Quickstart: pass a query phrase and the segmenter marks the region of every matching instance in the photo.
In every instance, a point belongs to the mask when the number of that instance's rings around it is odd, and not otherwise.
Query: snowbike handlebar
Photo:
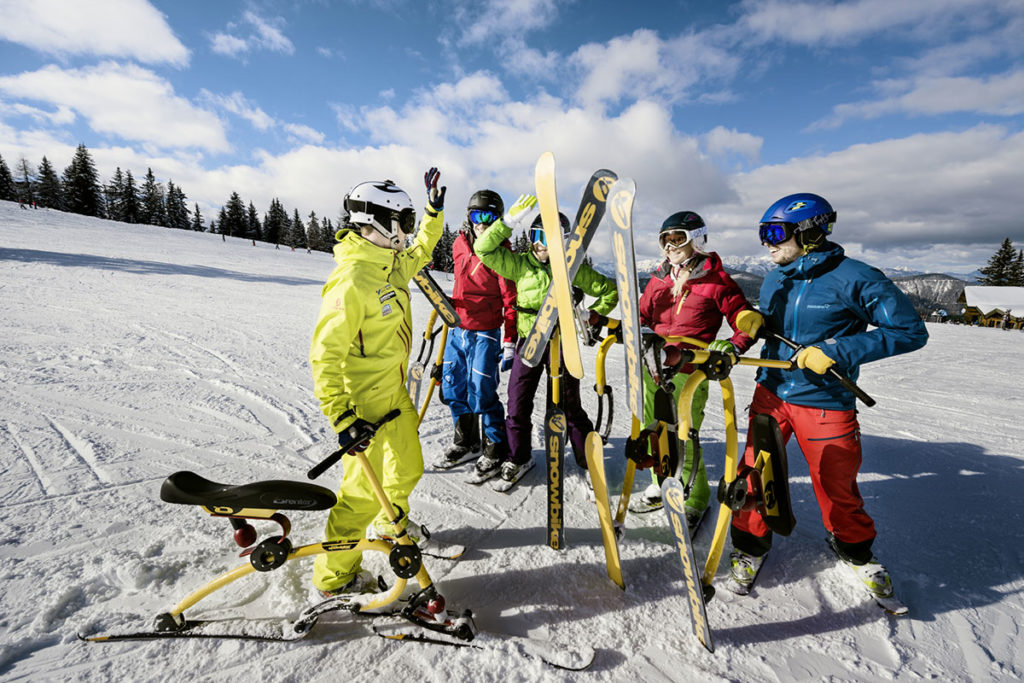
[[[340,460],[345,455],[352,451],[355,446],[372,438],[383,425],[399,416],[402,412],[396,408],[389,412],[379,421],[372,423],[363,423],[359,431],[346,446],[340,448],[325,458],[307,472],[307,478],[315,479]]]
[[[856,384],[848,377],[831,366],[827,372],[838,380],[842,386],[869,407],[876,405],[876,401]],[[781,342],[793,350],[793,358],[807,346],[801,345],[777,333],[770,330],[763,330],[761,335],[775,339]]]

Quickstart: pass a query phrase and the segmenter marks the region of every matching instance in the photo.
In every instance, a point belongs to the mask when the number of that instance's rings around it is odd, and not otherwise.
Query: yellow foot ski
[[[554,158],[551,152],[545,152],[538,160],[535,170],[535,186],[548,248],[554,294],[556,299],[564,358],[563,363],[568,372],[574,377],[580,380],[583,376],[583,369],[574,317],[571,288],[564,239],[559,218],[557,195],[554,172]]]
[[[619,553],[611,513],[606,480],[603,455],[603,442],[599,433],[595,431],[590,433],[586,440],[586,457],[597,506],[605,552],[608,576],[613,581],[625,591],[625,585],[622,577]]]

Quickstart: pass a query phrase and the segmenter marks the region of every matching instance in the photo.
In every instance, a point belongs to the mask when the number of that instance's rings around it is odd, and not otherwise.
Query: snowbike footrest
[[[320,510],[332,508],[336,503],[336,496],[332,491],[314,484],[288,480],[269,480],[234,486],[210,481],[190,471],[180,471],[169,476],[161,485],[160,499],[169,503],[198,505],[211,509],[215,514],[232,515],[247,509],[276,510]]]

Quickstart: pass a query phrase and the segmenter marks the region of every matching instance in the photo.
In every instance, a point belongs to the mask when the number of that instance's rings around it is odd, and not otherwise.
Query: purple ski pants
[[[536,393],[543,375],[547,372],[548,352],[546,348],[541,362],[533,369],[522,362],[521,355],[523,340],[519,339],[507,383],[507,406],[506,429],[509,446],[509,460],[518,464],[528,462],[532,456],[531,434],[532,430],[532,415]],[[570,439],[577,464],[586,469],[585,442],[587,434],[593,430],[593,423],[581,406],[579,380],[566,373],[563,366],[559,382],[561,395],[560,405],[567,418]],[[550,377],[547,383],[546,396],[550,404]]]

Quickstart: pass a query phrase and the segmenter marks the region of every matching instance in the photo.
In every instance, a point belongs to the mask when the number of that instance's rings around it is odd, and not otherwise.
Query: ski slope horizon
[[[0,349],[0,473],[0,680],[305,680],[714,681],[891,680],[998,681],[1024,678],[1024,516],[1019,501],[1024,482],[1024,333],[929,323],[930,343],[918,352],[863,366],[859,383],[878,403],[859,410],[865,455],[859,485],[880,534],[874,547],[911,615],[888,617],[848,576],[828,550],[806,468],[795,441],[788,446],[796,526],[793,536],[776,539],[753,594],[744,598],[720,589],[706,608],[717,651],[708,653],[691,633],[681,570],[663,514],[629,515],[620,549],[627,591],[620,591],[606,576],[597,512],[580,472],[567,456],[565,496],[566,550],[545,547],[545,489],[541,465],[508,495],[464,484],[465,470],[439,471],[431,466],[451,440],[451,419],[435,397],[419,430],[427,469],[412,498],[412,517],[430,527],[439,539],[468,546],[461,561],[426,560],[450,607],[472,608],[481,629],[594,647],[598,654],[587,672],[558,671],[504,649],[474,650],[385,641],[343,614],[326,615],[305,639],[291,643],[180,640],[83,644],[77,634],[137,630],[217,575],[242,563],[227,524],[191,507],[160,502],[159,484],[174,471],[189,470],[231,485],[266,479],[305,480],[305,472],[334,449],[334,436],[313,395],[307,354],[322,284],[334,266],[330,255],[199,233],[113,222],[0,201]],[[314,599],[310,560],[244,578],[189,609],[189,617],[293,618]],[[621,346],[607,356],[608,383],[615,388],[615,421],[604,453],[613,503],[622,481],[628,427]],[[719,388],[712,387],[701,437],[712,483],[721,476],[726,443]],[[320,541],[327,512],[288,512],[295,544]],[[754,369],[739,366],[732,373],[742,443]],[[594,348],[584,347],[583,405],[595,416]],[[431,309],[413,284],[414,356]],[[699,564],[707,556],[716,508],[694,539]],[[542,395],[535,409],[534,456],[540,465]],[[315,482],[336,491],[343,469],[336,465]],[[364,566],[384,573],[381,562],[368,554]],[[641,471],[633,491],[648,483]],[[715,585],[727,578],[723,561]],[[273,526],[256,525],[263,539]]]

